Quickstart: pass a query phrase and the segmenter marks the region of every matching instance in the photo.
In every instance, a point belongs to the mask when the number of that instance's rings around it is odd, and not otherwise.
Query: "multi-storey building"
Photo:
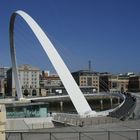
[[[5,91],[4,84],[4,79],[0,79],[0,96],[4,96]]]
[[[122,74],[116,75],[108,73],[100,73],[100,92],[104,91],[106,92],[110,92],[108,91],[113,92],[124,92],[128,91],[129,77],[129,75],[127,74]]]
[[[120,92],[127,92],[128,90],[129,79],[129,75],[125,74],[123,75],[118,75],[118,84],[119,84],[118,88]]]
[[[10,68],[8,67],[0,67],[0,78],[6,78],[7,76],[7,70]]]
[[[110,80],[110,92],[120,92],[119,86],[118,75],[111,75]]]
[[[99,92],[99,75],[97,73],[87,70],[79,70],[81,71],[73,72],[72,74],[75,80],[81,89],[82,88],[84,90],[83,88],[87,89],[86,90],[87,92],[89,87],[89,90],[93,89],[92,90],[93,93],[94,92]],[[90,93],[91,91],[89,91]]]
[[[49,72],[48,71],[44,72],[43,70],[40,81],[41,95],[43,96],[47,96],[47,94],[49,94],[53,93],[54,89],[58,88],[58,87],[62,86],[62,83],[58,75],[56,74],[49,74]]]
[[[107,72],[103,72],[105,73],[100,73],[99,78],[99,82],[100,92],[106,92],[110,91],[111,83],[110,84],[111,74]]]
[[[127,92],[128,91],[129,79],[129,75],[125,74],[115,75],[112,74],[110,78],[110,92]]]
[[[128,91],[133,92],[140,92],[140,75],[133,75],[129,77]]]
[[[30,65],[22,65],[18,67],[19,77],[20,82],[22,90],[23,95],[26,96],[39,96],[39,89],[40,87],[39,82],[39,78],[40,70],[37,68]],[[12,69],[9,69],[7,72],[7,81],[8,95],[12,96],[16,96],[16,92],[14,78],[13,79]]]
[[[0,67],[0,96],[5,96],[6,89],[4,88],[6,88],[5,84],[7,80],[6,81],[7,77],[6,73],[9,68],[7,67]]]

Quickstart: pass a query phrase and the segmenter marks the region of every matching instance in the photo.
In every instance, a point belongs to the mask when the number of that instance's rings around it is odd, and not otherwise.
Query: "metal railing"
[[[6,140],[140,140],[140,129],[135,129],[137,130],[124,130],[106,131],[72,131],[54,132],[37,132],[39,131],[31,132],[6,132]]]
[[[58,113],[54,115],[52,119],[53,122],[55,122],[67,125],[76,126],[80,126],[82,122],[83,124],[83,126],[96,125],[102,124],[113,123],[119,122],[120,120],[116,118],[108,117],[104,116],[96,117],[92,117],[80,118],[80,116],[76,114],[59,113]]]

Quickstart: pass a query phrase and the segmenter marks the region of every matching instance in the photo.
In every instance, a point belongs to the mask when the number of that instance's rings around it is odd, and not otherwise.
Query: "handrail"
[[[65,138],[66,139],[73,139],[73,138],[77,140],[81,140],[85,137],[89,139],[89,138],[95,140],[99,139],[100,136],[100,139],[110,140],[114,140],[114,136],[117,139],[125,138],[127,140],[139,140],[139,133],[140,129],[128,129],[122,130],[118,129],[120,130],[112,130],[90,131],[76,131],[78,130],[72,131],[62,131],[64,132],[56,131],[55,132],[49,131],[51,132],[45,131],[40,131],[42,132],[35,131],[27,132],[15,131],[17,132],[9,131],[11,132],[6,131],[6,136],[13,136],[12,139],[16,138],[17,140],[23,140],[26,138],[26,140],[31,139],[32,134],[33,134],[33,139],[36,137],[34,137],[35,135],[39,135],[40,138],[42,133],[42,137],[43,135],[45,139],[51,140],[55,138],[56,140]],[[10,137],[5,138],[8,140],[11,140]],[[24,134],[30,135],[30,137],[29,138]],[[57,134],[60,134],[62,135],[58,135],[58,137],[57,138]],[[18,139],[16,137],[18,134]],[[127,134],[125,133],[128,132]],[[15,135],[10,135],[13,134]],[[72,135],[75,134],[77,135]],[[132,134],[132,138],[131,136]],[[91,135],[92,134],[94,135]],[[24,137],[25,135],[25,138]]]
[[[50,133],[79,133],[77,132],[84,133],[96,133],[100,132],[98,133],[103,132],[109,132],[107,131],[112,132],[131,132],[140,131],[140,129],[119,129],[117,130],[102,130],[98,131],[100,130],[96,131],[98,130],[94,131],[96,130],[92,131],[81,131],[83,130],[79,131],[62,131],[64,132],[60,131],[53,131],[55,132],[50,131],[46,130],[48,131],[37,131],[39,132],[35,131],[14,131],[16,130],[10,131],[12,130],[8,131],[10,130],[6,131],[5,132],[8,133],[22,133],[20,132],[25,133],[35,133],[39,134]],[[2,132],[4,131],[0,131],[1,132]]]

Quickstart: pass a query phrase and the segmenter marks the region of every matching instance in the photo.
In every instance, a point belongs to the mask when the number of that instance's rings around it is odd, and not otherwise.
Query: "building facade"
[[[100,92],[109,92],[111,87],[110,78],[111,80],[111,74],[106,72],[102,73],[100,73],[99,78],[99,82]]]
[[[0,79],[2,77],[3,78],[7,78],[7,72],[9,68],[10,67],[0,67]]]
[[[39,91],[40,86],[39,83],[39,76],[40,72],[39,68],[34,67],[30,65],[22,65],[18,67],[19,77],[20,82],[22,90],[23,95],[26,96],[40,96]],[[14,79],[13,76],[12,69],[9,69],[7,72],[7,81],[8,95],[10,96],[14,96],[14,97],[16,96],[16,92]]]
[[[128,92],[129,76],[130,75],[125,74],[123,75],[118,75],[118,79],[119,87],[118,88],[120,92]]]
[[[128,91],[133,92],[140,92],[140,75],[132,75],[134,76],[130,76],[129,78]]]
[[[125,74],[115,75],[112,74],[110,78],[110,92],[127,92],[128,91],[129,79],[129,75]]]
[[[5,96],[6,89],[6,85],[5,87],[7,80],[7,74],[6,74],[8,69],[10,68],[7,67],[0,67],[0,97],[3,96]]]
[[[126,74],[119,74],[119,75],[108,73],[100,73],[100,92],[126,92],[128,91],[129,79],[130,75]]]
[[[60,87],[61,85],[62,87],[62,83],[58,75],[56,74],[50,74],[49,71],[44,72],[43,70],[41,77],[40,75],[41,79],[40,77],[40,82],[41,96],[46,96],[50,94],[53,94],[54,93],[54,89],[56,89]]]
[[[110,92],[120,92],[119,86],[118,75],[111,75],[110,80]]]
[[[88,71],[82,70],[81,71],[73,72],[72,74],[75,80],[79,86],[79,87],[83,89],[83,88],[88,89],[88,88],[91,89],[92,87],[93,91],[92,92],[99,92],[99,75],[97,73],[90,71],[86,70]],[[92,91],[88,91],[90,92]]]
[[[5,85],[4,87],[5,83],[4,84],[5,80],[6,79],[0,79],[0,97],[3,96],[4,96],[5,90]]]

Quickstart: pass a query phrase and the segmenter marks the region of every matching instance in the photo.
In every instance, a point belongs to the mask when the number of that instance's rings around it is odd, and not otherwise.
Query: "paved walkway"
[[[34,131],[35,132],[16,133],[7,133],[7,140],[21,140],[21,133],[22,135],[22,140],[140,140],[140,120],[136,120],[134,121],[127,121],[118,123],[106,124],[97,125],[93,126],[75,127],[63,127],[47,129],[42,129]]]

